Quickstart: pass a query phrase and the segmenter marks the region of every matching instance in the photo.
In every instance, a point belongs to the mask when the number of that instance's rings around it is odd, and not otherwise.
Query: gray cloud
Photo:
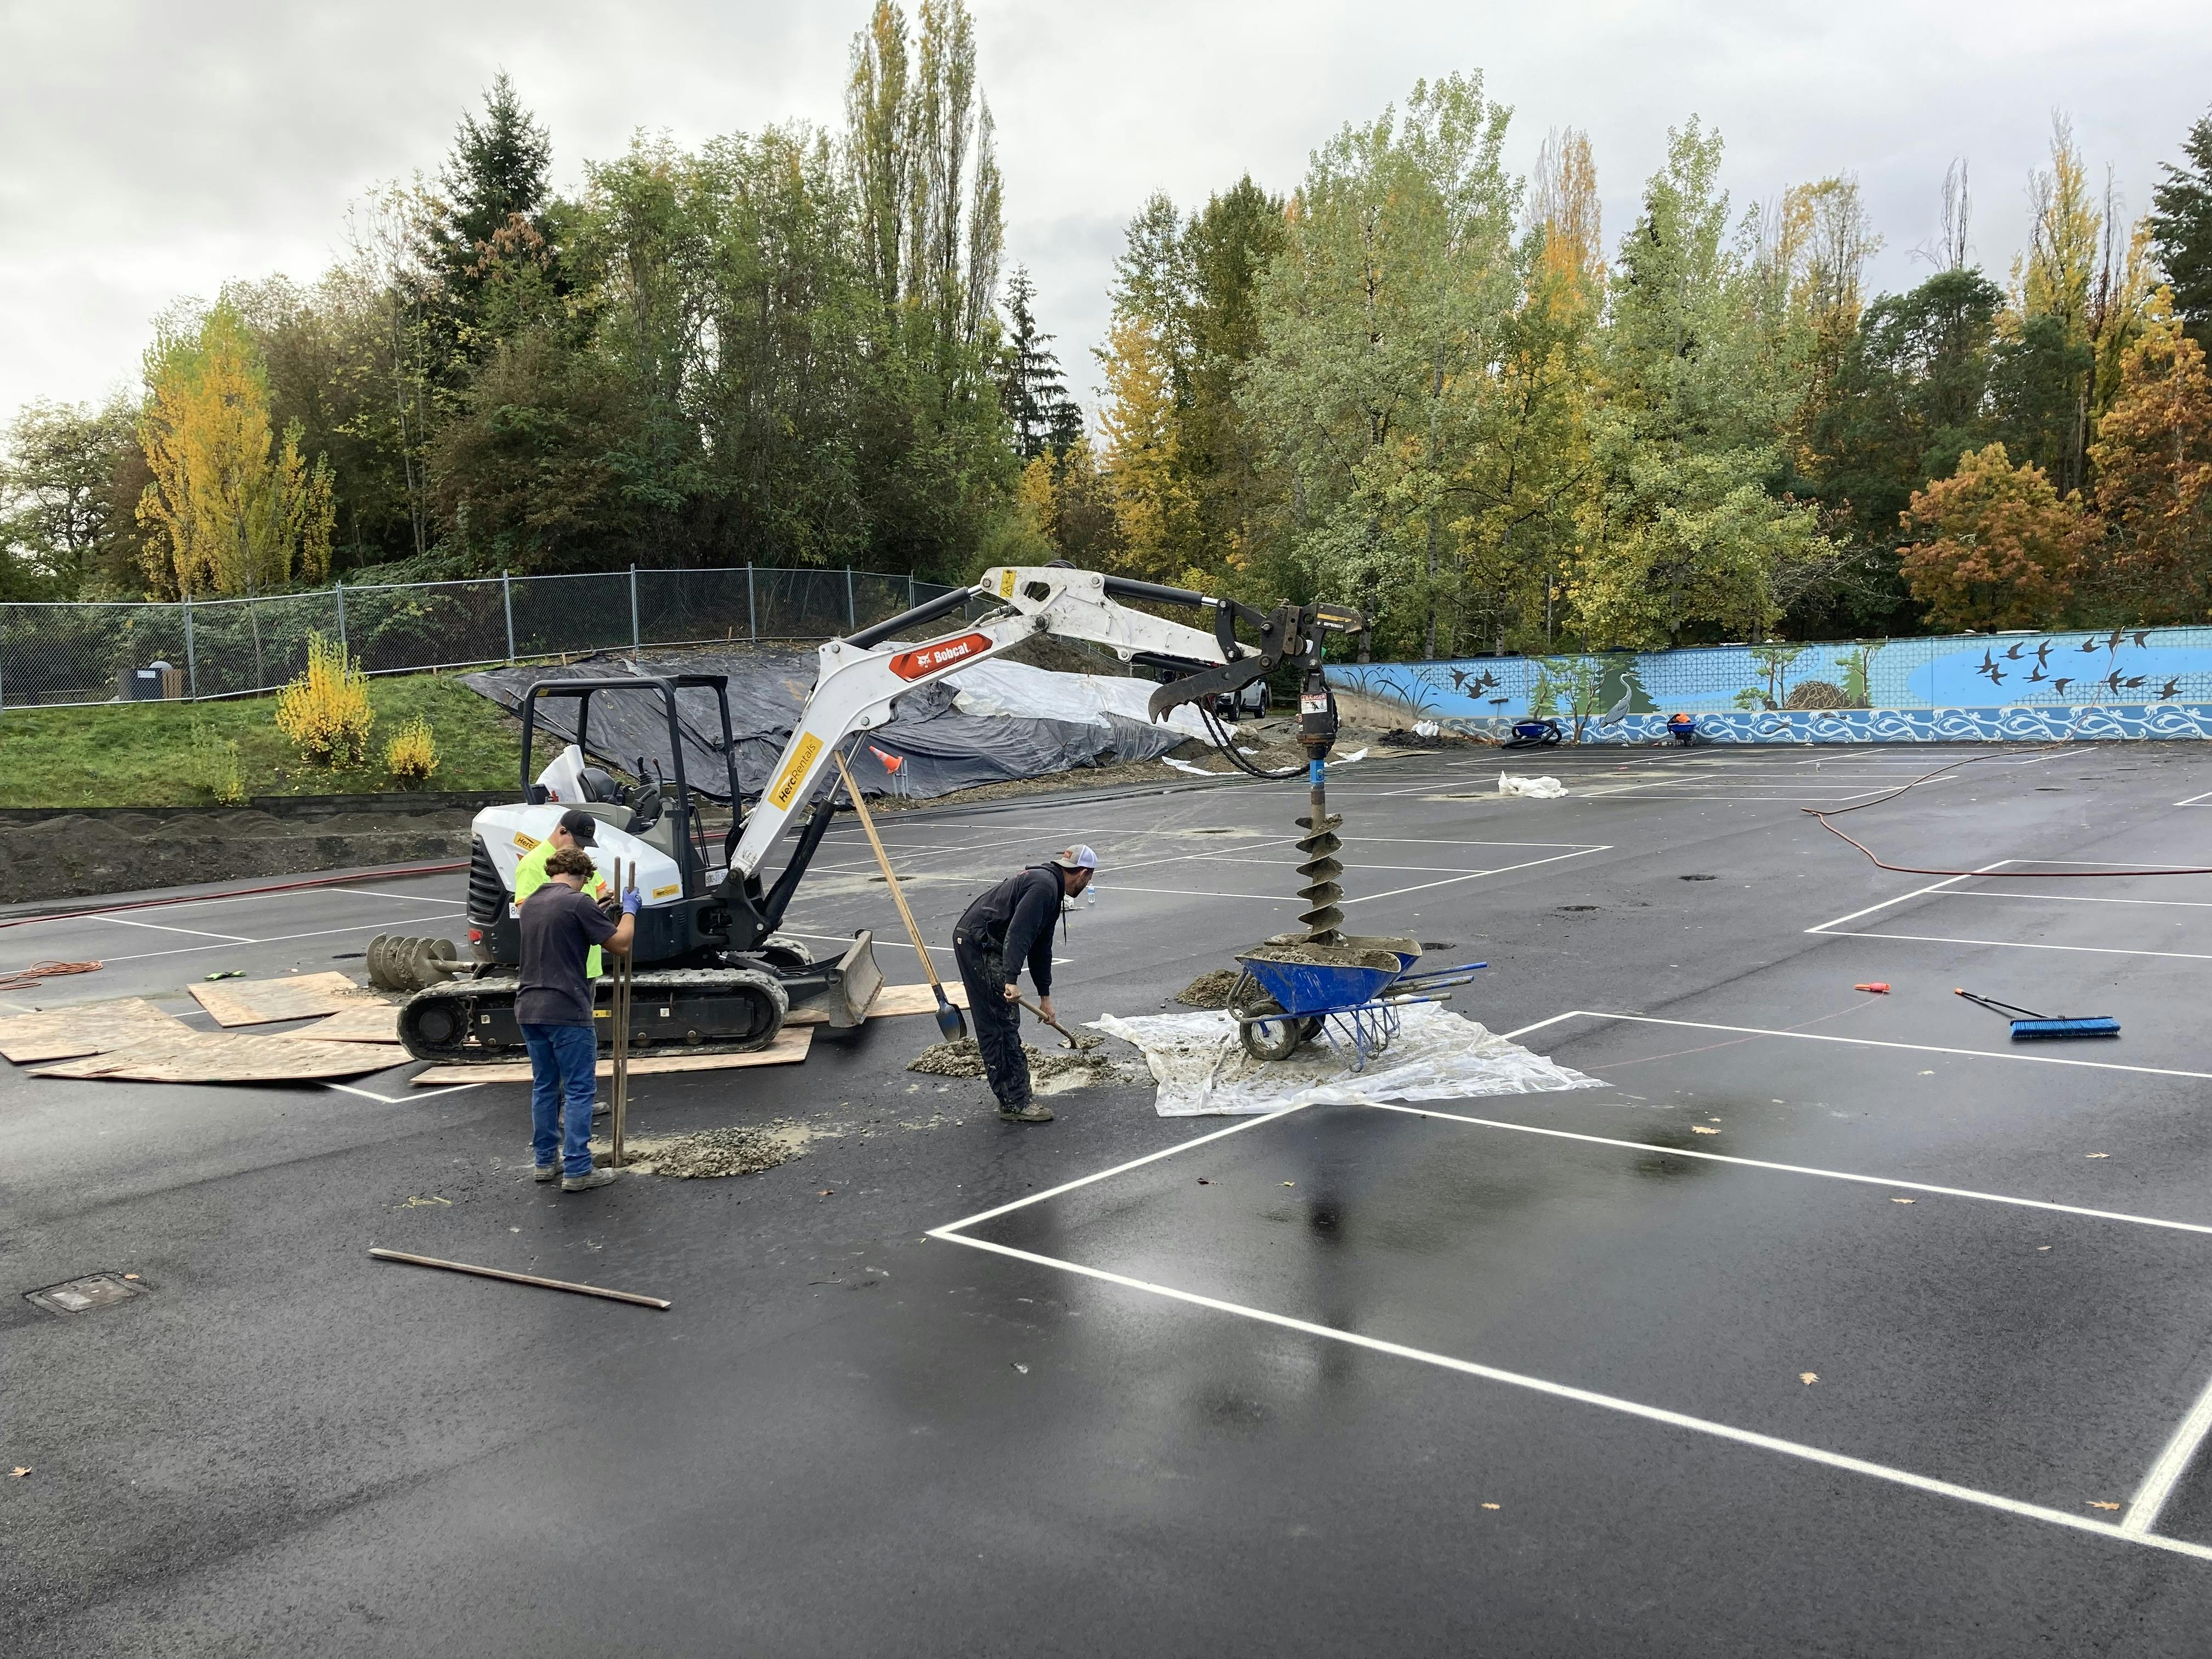
[[[1876,263],[1881,286],[1909,284],[1948,160],[1969,156],[1977,188],[1977,252],[2001,279],[2025,233],[2022,181],[2043,155],[2051,108],[2069,109],[2092,168],[2111,164],[2130,213],[2142,212],[2156,169],[2212,95],[2212,33],[2187,0],[2117,0],[2090,15],[2042,0],[1936,7],[1879,0],[1849,7],[1715,0],[1702,4],[1460,5],[1390,0],[1358,4],[1053,3],[973,0],[1006,173],[1010,258],[1030,264],[1075,386],[1089,389],[1120,227],[1154,188],[1189,206],[1247,171],[1273,190],[1294,186],[1310,149],[1346,121],[1369,119],[1422,76],[1475,67],[1516,113],[1510,156],[1525,169],[1549,125],[1591,131],[1613,240],[1632,220],[1638,183],[1662,157],[1667,128],[1695,110],[1729,138],[1728,183],[1739,206],[1805,179],[1856,170],[1887,246]],[[0,411],[34,396],[84,399],[134,378],[151,317],[179,295],[210,293],[225,277],[316,274],[339,249],[346,205],[378,180],[436,169],[459,116],[501,66],[552,130],[563,183],[645,128],[684,141],[788,119],[839,120],[848,40],[867,15],[866,0],[805,5],[645,0],[618,8],[556,1],[313,7],[0,0]]]

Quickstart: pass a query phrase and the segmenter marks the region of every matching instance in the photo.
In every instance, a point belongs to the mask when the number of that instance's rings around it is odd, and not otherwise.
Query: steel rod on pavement
[[[368,1252],[373,1258],[458,1272],[463,1273],[575,1293],[666,1310],[673,1304],[669,1300],[606,1288],[385,1249],[373,1246]]]

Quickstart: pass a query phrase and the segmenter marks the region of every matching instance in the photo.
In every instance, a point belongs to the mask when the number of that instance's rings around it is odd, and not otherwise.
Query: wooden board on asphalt
[[[179,1033],[144,1039],[109,1052],[43,1067],[30,1075],[52,1078],[205,1084],[304,1081],[355,1076],[380,1071],[396,1063],[392,1050],[374,1044],[300,1042],[224,1032],[204,1033],[184,1028]]]
[[[191,1032],[191,1028],[144,999],[134,998],[0,1018],[0,1055],[21,1064],[58,1060],[108,1052],[147,1037]]]
[[[343,973],[334,971],[278,978],[196,983],[189,988],[191,994],[222,1026],[231,1027],[286,1021],[332,1013],[380,1000]]]
[[[785,1029],[767,1048],[736,1054],[632,1054],[628,1064],[632,1076],[715,1071],[796,1063],[805,1059],[811,1047],[812,1030]],[[527,1061],[514,1062],[434,1065],[410,1079],[416,1086],[477,1083],[529,1082],[532,1070]],[[597,1065],[598,1077],[611,1078],[611,1060],[603,1058]]]
[[[869,1018],[933,1013],[936,1008],[935,996],[927,984],[903,985],[883,985],[866,1012]],[[808,1025],[827,1024],[829,1018],[827,1010],[816,1002],[793,1006],[787,1018],[786,1025]],[[965,1009],[968,1005],[964,984],[957,981],[945,985],[948,999],[955,1007]]]
[[[349,1005],[340,1012],[311,1024],[283,1033],[269,1034],[275,1039],[397,1044],[399,1041],[398,1024],[399,1006],[377,1001]]]

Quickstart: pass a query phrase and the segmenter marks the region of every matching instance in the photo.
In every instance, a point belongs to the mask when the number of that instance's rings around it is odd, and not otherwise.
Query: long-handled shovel
[[[968,1036],[964,1015],[950,1002],[877,830],[861,794],[851,776],[842,753],[833,750],[833,757],[855,813],[867,836],[936,1000],[936,1023],[945,1042],[957,1041]]]

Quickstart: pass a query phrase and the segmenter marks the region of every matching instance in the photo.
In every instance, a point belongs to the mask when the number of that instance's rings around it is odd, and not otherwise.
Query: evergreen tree
[[[2197,343],[2212,349],[2212,112],[2193,124],[2183,146],[2187,165],[2162,164],[2163,180],[2154,187],[2150,224],[2153,241],[2173,298],[2175,312]]]
[[[1034,313],[1035,288],[1025,268],[1018,266],[1008,281],[1006,305],[1009,331],[1000,355],[1000,386],[1001,399],[1012,428],[1015,447],[1026,462],[1049,452],[1060,453],[1081,431],[1082,416],[1067,394],[1058,356],[1048,348],[1054,337],[1039,330]]]
[[[483,115],[465,114],[441,178],[445,204],[434,226],[425,262],[436,272],[444,292],[447,349],[464,363],[479,362],[496,341],[552,315],[562,289],[557,207],[550,188],[550,135],[521,104],[509,77],[501,70],[485,95]]]

